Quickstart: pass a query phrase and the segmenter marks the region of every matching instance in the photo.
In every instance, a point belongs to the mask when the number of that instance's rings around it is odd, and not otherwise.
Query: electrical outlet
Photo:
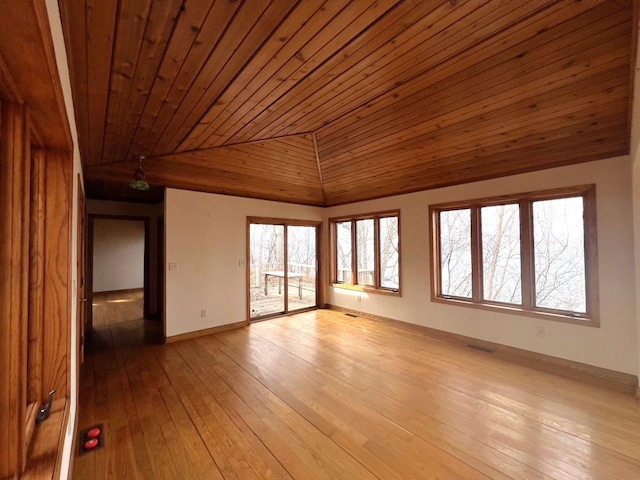
[[[536,328],[536,332],[537,336],[541,338],[545,338],[546,336],[546,331],[544,326],[537,326]]]
[[[178,263],[176,262],[169,262],[168,266],[168,270],[170,271],[174,271],[178,270]]]
[[[238,267],[239,266],[241,267],[246,265],[245,259],[239,259],[238,263]]]
[[[362,300],[362,299],[361,295],[358,295],[357,298],[357,302],[361,302]]]
[[[200,315],[201,313],[201,318],[205,318],[206,316],[206,309],[201,309]]]

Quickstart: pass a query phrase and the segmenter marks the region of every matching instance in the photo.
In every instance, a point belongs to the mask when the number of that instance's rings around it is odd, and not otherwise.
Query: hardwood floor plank
[[[253,324],[246,328],[162,346],[144,344],[146,324],[142,320],[113,324],[95,331],[81,378],[81,390],[91,390],[80,398],[80,427],[104,422],[107,442],[103,449],[76,459],[74,478],[304,479],[515,478],[527,479],[640,478],[640,410],[634,398],[508,362],[490,355],[437,339],[411,328],[320,310]],[[111,304],[126,313],[126,301]]]

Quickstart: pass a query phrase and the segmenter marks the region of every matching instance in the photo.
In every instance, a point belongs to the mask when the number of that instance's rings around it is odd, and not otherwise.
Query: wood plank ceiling
[[[440,1],[192,0],[60,0],[70,63],[81,154],[91,197],[121,197],[141,154],[149,158],[143,164],[151,184],[315,205],[334,205],[627,154],[629,150],[631,78],[634,38],[631,0],[539,1]]]

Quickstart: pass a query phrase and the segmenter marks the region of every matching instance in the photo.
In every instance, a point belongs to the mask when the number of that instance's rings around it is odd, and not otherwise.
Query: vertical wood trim
[[[165,229],[164,216],[158,217],[156,222],[157,234],[157,270],[158,274],[157,283],[157,307],[160,318],[164,325],[164,314],[165,280]]]
[[[373,280],[375,288],[380,288],[381,284],[381,274],[380,265],[381,261],[380,240],[380,217],[373,218],[374,226],[374,276]]]
[[[26,204],[25,193],[25,146],[28,141],[25,108],[20,105],[2,102],[0,106],[0,179],[0,236],[3,240],[0,244],[0,319],[0,364],[3,387],[0,391],[0,446],[0,478],[12,477],[20,473],[24,465],[25,451],[27,387],[26,370],[27,333],[26,328],[27,304],[23,297],[28,290],[28,277],[23,256],[28,245],[24,238],[24,229],[29,219],[22,216]]]
[[[476,206],[472,206],[470,210],[471,219],[471,247],[472,277],[472,300],[479,303],[484,298],[483,281],[482,237],[481,207]]]
[[[43,348],[43,329],[44,315],[43,311],[44,279],[44,260],[45,194],[45,152],[41,149],[32,149],[31,154],[32,167],[31,182],[30,248],[29,255],[30,268],[29,283],[28,364],[29,369],[28,380],[28,402],[39,402],[43,401],[42,382]]]
[[[597,215],[596,188],[593,184],[584,195],[584,218],[585,266],[586,282],[585,282],[587,305],[587,314],[592,320],[594,326],[600,327],[599,302],[599,279],[598,262],[597,239]]]
[[[330,266],[330,276],[329,283],[337,283],[337,254],[338,256],[337,247],[337,228],[335,222],[329,222],[329,236]]]
[[[86,299],[86,268],[85,245],[85,223],[86,215],[85,198],[80,174],[77,174],[77,229],[76,233],[77,237],[77,262],[76,266],[77,274],[77,288],[76,303],[77,311],[76,316],[77,336],[76,341],[77,355],[76,362],[76,384],[80,385],[80,373],[84,358],[85,317],[87,304]]]
[[[523,308],[528,309],[532,309],[535,302],[535,269],[533,253],[533,225],[532,206],[530,200],[522,200],[519,202],[520,210],[521,260],[521,274],[522,282],[521,286],[522,304]]]
[[[397,216],[397,226],[398,248],[398,292],[401,296],[402,292],[402,287],[403,283],[402,278],[402,248],[401,244],[402,240],[401,227],[401,211],[398,211]]]
[[[319,223],[316,228],[316,269],[317,267],[316,276],[316,307],[320,308],[324,306],[325,292],[325,288],[323,259],[325,258],[323,252],[326,250],[323,248],[324,242],[322,241],[323,235],[323,223]]]
[[[69,383],[68,376],[70,324],[71,224],[72,164],[70,153],[53,150],[47,150],[45,165],[46,178],[45,228],[44,315],[44,355],[43,382],[44,392],[56,389],[58,398],[69,396]]]
[[[284,300],[284,313],[289,313],[288,303],[289,305],[289,294],[288,296],[289,288],[289,262],[288,255],[289,257],[288,244],[288,224],[283,223],[283,250],[284,248],[283,256],[284,266],[283,264],[284,276],[284,288],[283,292]]]
[[[30,145],[28,113],[26,111],[23,122],[22,149],[22,197],[20,251],[19,255],[21,276],[20,283],[20,343],[21,355],[22,401],[20,407],[23,422],[24,433],[23,438],[24,448],[22,452],[22,471],[26,465],[28,444],[30,437],[26,434],[29,428],[26,417],[26,407],[30,400],[28,396],[28,350],[29,316],[30,271],[30,260],[31,188],[31,160]]]
[[[86,286],[87,308],[87,317],[85,321],[85,331],[89,332],[93,330],[93,310],[92,306],[93,296],[93,272],[94,228],[94,222],[95,216],[90,214],[87,216],[87,235],[86,246],[87,244],[86,255],[87,260],[86,267]]]
[[[433,300],[441,295],[440,264],[441,266],[441,251],[439,239],[440,237],[440,216],[439,212],[431,206],[429,208],[429,238],[431,255],[430,256],[430,267],[431,273],[430,277],[431,281],[431,299]]]
[[[351,220],[351,246],[352,250],[351,269],[351,281],[349,282],[352,286],[358,284],[358,266],[357,243],[357,225],[356,220]]]
[[[246,223],[246,234],[245,238],[246,244],[245,255],[246,253],[245,261],[246,283],[246,319],[247,325],[251,320],[251,302],[250,298],[251,284],[251,249],[250,238],[251,218],[247,216]]]
[[[150,270],[151,266],[150,249],[150,218],[145,216],[144,223],[144,227],[145,235],[144,239],[143,272],[143,319],[149,319],[150,301],[150,277],[151,279]]]

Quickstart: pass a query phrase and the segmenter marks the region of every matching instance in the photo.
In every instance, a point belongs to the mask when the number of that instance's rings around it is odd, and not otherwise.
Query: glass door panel
[[[317,306],[317,238],[315,226],[287,226],[288,264],[288,312]]]
[[[285,265],[285,225],[263,224],[250,224],[250,231],[250,315],[251,319],[286,312],[285,293],[286,270]]]

